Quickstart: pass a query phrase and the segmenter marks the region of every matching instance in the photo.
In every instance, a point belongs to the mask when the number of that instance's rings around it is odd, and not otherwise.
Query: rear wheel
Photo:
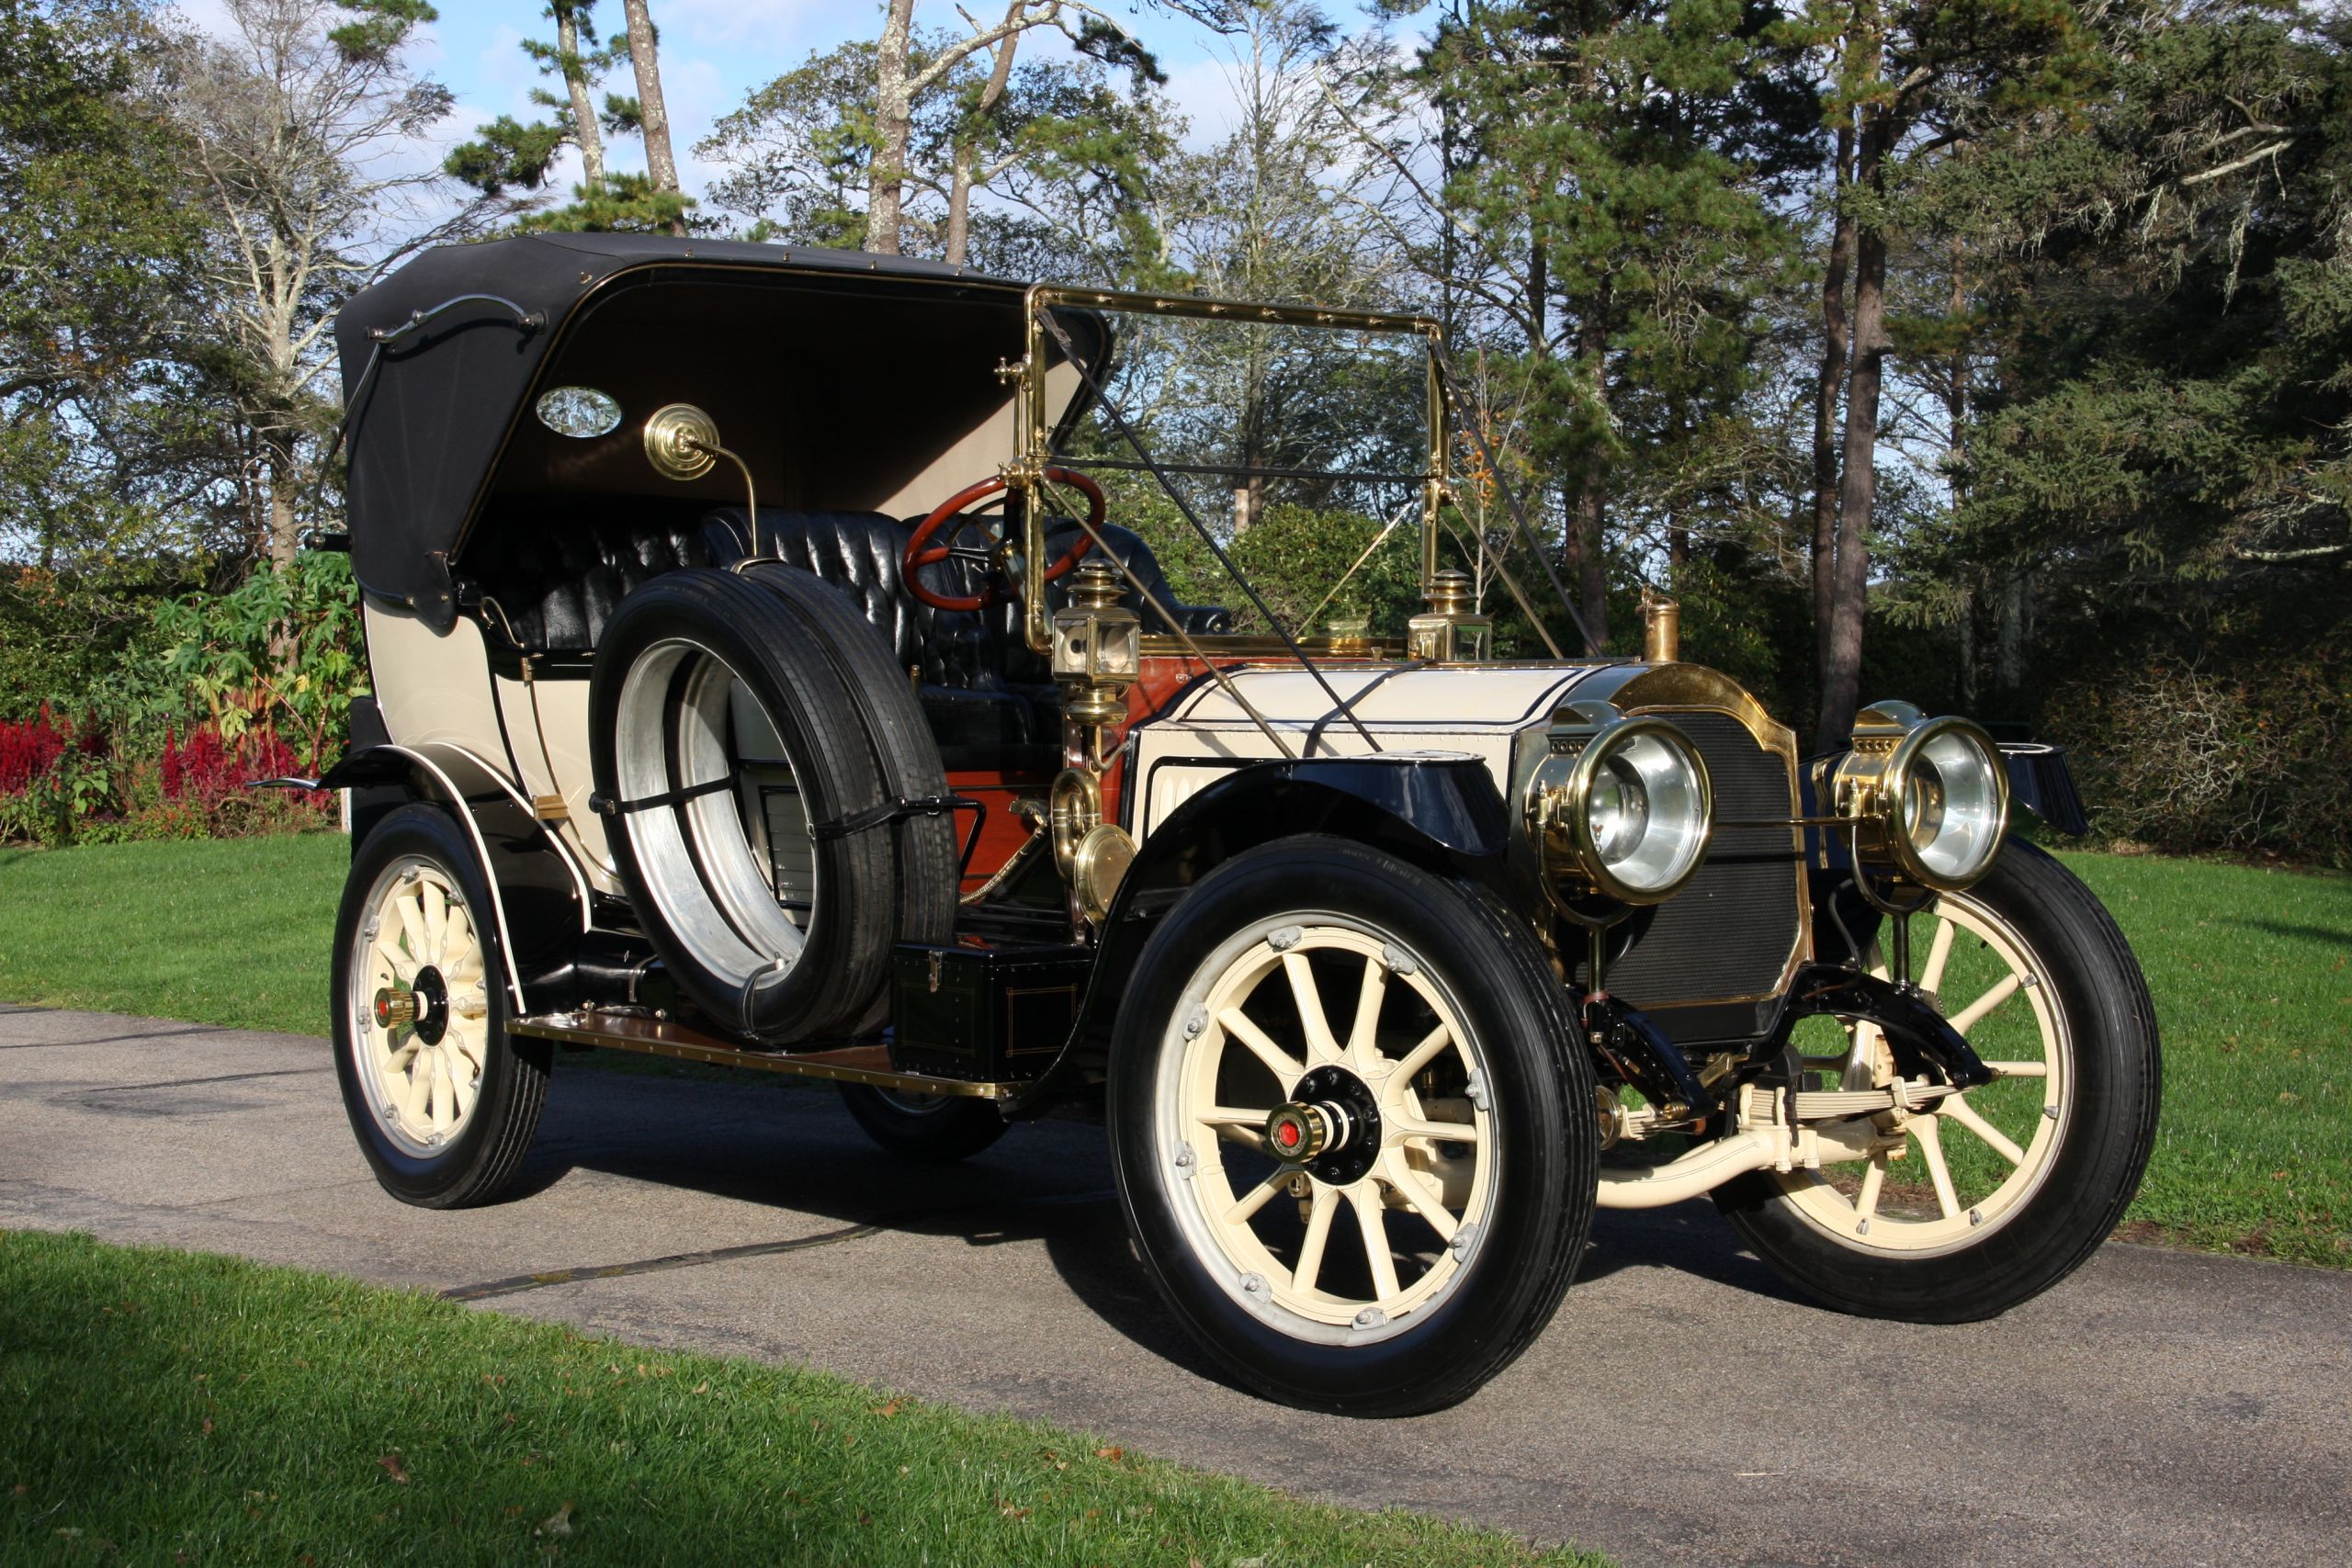
[[[1970,1321],[1997,1314],[2057,1283],[2109,1235],[2134,1192],[2151,1150],[2160,1099],[2160,1059],[2153,1007],[2136,962],[2107,911],[2070,872],[2037,848],[2012,842],[1983,880],[1913,919],[1914,981],[1938,998],[1948,1020],[1997,1074],[1994,1083],[1876,1119],[1882,1147],[1871,1159],[1781,1174],[1759,1172],[1719,1190],[1717,1201],[1747,1244],[1792,1283],[1830,1305],[1856,1314],[1933,1322]],[[1847,1089],[1883,1089],[1895,1075],[1886,1043],[1868,1023],[1847,1022],[1839,1037],[1799,1043],[1808,1067]]]
[[[917,1094],[846,1082],[839,1085],[844,1105],[857,1123],[876,1145],[895,1156],[922,1163],[954,1163],[983,1152],[1003,1135],[1009,1125],[993,1105],[973,1097]]]
[[[405,1202],[449,1209],[492,1201],[512,1182],[532,1141],[543,1105],[549,1052],[544,1043],[517,1043],[505,1035],[505,976],[489,889],[464,830],[442,809],[415,804],[395,810],[370,832],[356,852],[338,918],[333,999],[336,1068],[349,1119],[379,1183]]]
[[[1530,935],[1481,893],[1352,841],[1302,836],[1239,855],[1197,886],[1148,944],[1119,1020],[1109,1075],[1110,1122],[1119,1189],[1138,1247],[1178,1312],[1209,1351],[1258,1390],[1302,1405],[1351,1414],[1396,1416],[1463,1399],[1521,1352],[1555,1311],[1586,1241],[1598,1181],[1589,1070],[1566,1026],[1557,983]]]

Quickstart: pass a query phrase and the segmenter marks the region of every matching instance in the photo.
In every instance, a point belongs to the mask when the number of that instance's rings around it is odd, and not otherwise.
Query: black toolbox
[[[901,943],[894,952],[891,1062],[898,1070],[977,1081],[1013,1081],[1035,1077],[1055,1058],[1071,1033],[1094,956],[1091,949],[1069,945],[978,947]]]

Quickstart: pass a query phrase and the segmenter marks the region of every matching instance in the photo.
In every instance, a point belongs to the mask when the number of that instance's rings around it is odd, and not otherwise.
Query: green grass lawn
[[[364,1562],[1017,1563],[1297,1568],[1314,1564],[1601,1564],[1604,1561],[1393,1511],[1369,1515],[1301,1502],[1271,1489],[1122,1452],[1100,1440],[1023,1421],[922,1406],[828,1375],[709,1357],[650,1351],[398,1292],[213,1257],[99,1246],[85,1237],[0,1232],[0,1409],[16,1412],[0,1451],[0,1562]]]
[[[2198,861],[2072,852],[2063,858],[2107,900],[2133,942],[2156,996],[2165,1050],[2165,1111],[2155,1154],[2132,1218],[2141,1235],[2337,1267],[2352,1267],[2352,877]],[[323,1032],[329,932],[346,854],[342,839],[326,834],[220,842],[148,844],[51,852],[0,851],[0,999],[110,1010],[305,1032]]]
[[[0,847],[0,1000],[159,1016],[244,1028],[322,1035],[328,1018],[328,948],[349,855],[349,841],[338,832],[321,832],[234,840],[136,843],[51,851]]]

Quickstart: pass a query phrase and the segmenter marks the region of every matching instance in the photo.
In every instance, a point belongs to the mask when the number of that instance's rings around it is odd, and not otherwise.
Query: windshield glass
[[[1233,632],[1263,636],[1281,628],[1300,638],[1402,636],[1406,618],[1420,609],[1420,522],[1430,461],[1429,340],[1419,332],[1275,321],[1178,316],[1149,309],[1104,309],[1115,351],[1102,381],[1104,394],[1060,433],[1050,460],[1095,479],[1109,498],[1108,520],[1142,536],[1181,602],[1230,605]],[[1275,625],[1236,587],[1182,513],[1187,507],[1259,592]],[[1161,477],[1153,476],[1127,433],[1138,439]]]

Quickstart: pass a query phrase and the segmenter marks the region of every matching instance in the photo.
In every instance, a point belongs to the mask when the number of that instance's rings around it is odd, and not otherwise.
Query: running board
[[[974,1081],[894,1070],[884,1044],[858,1044],[793,1054],[746,1049],[725,1039],[673,1021],[629,1014],[593,1011],[540,1014],[514,1020],[505,1028],[510,1034],[804,1077],[869,1085],[906,1092],[999,1100],[1012,1099],[1023,1084]]]

